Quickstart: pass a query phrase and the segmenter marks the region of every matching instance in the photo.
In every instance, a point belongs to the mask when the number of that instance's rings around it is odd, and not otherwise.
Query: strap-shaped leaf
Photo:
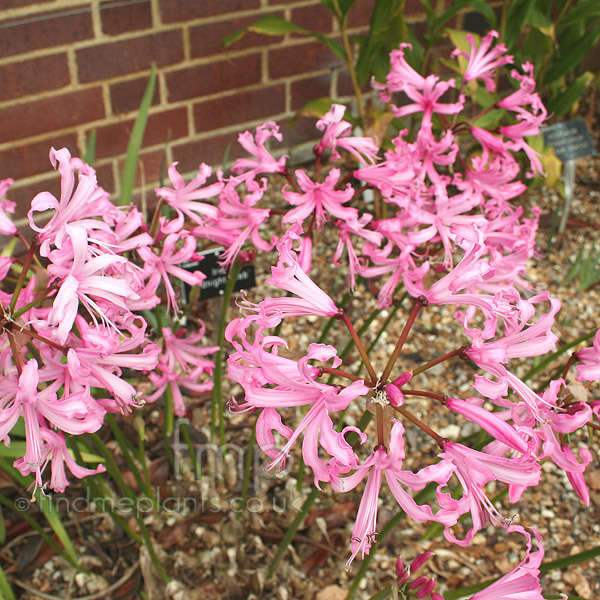
[[[596,45],[600,39],[600,25],[597,25],[588,31],[575,43],[570,45],[566,48],[561,48],[561,57],[550,66],[544,77],[543,83],[546,85],[551,83],[575,69],[580,64],[583,59]]]
[[[587,71],[581,75],[563,92],[551,100],[547,105],[549,113],[557,117],[564,115],[576,104],[592,81],[593,79],[593,74]]]
[[[122,172],[121,185],[121,190],[119,204],[124,205],[130,204],[132,195],[141,147],[147,122],[149,109],[151,105],[156,82],[156,71],[154,66],[152,66],[149,80],[141,102],[137,117],[133,127]]]
[[[383,47],[388,52],[394,47],[398,47],[399,43],[405,40],[408,36],[403,14],[404,10],[404,0],[389,0],[376,2],[372,13],[368,35],[360,51],[356,66],[356,73],[359,84],[363,86],[373,72],[372,60]]]
[[[346,56],[342,46],[333,39],[320,33],[311,31],[290,22],[276,15],[271,15],[267,15],[254,23],[227,36],[222,39],[222,44],[225,48],[230,46],[240,39],[249,31],[264,35],[279,36],[294,33],[314,37],[326,45],[335,55],[346,61]]]
[[[510,4],[506,19],[506,27],[504,35],[504,42],[510,51],[519,38],[527,21],[534,4],[536,0],[513,0]]]

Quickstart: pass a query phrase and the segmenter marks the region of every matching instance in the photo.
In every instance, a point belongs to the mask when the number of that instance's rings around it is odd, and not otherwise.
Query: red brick
[[[183,45],[182,34],[180,30],[176,30],[119,41],[114,41],[85,48],[76,51],[77,62],[80,81],[84,83],[114,77],[148,69],[153,64],[160,67],[177,63],[183,61]]]
[[[24,103],[0,109],[0,139],[4,142],[71,127],[103,118],[105,114],[101,88],[92,88]]]
[[[134,186],[135,188],[144,187],[158,187],[160,177],[166,178],[169,165],[166,161],[164,150],[144,152],[140,153]],[[146,201],[155,200],[155,193],[152,191],[146,195]],[[124,159],[118,162],[119,172],[122,172]]]
[[[298,81],[294,81],[291,85],[291,110],[300,110],[308,101],[330,96],[330,86],[331,76],[329,74],[310,78]]]
[[[323,33],[331,33],[333,22],[333,16],[326,7],[319,3],[314,5],[293,9],[291,12],[291,22],[299,26],[311,31]],[[298,34],[294,35],[298,37],[302,37]]]
[[[214,16],[220,14],[256,9],[260,6],[260,0],[160,0],[159,4],[162,21],[165,23],[170,23],[189,20],[193,19]]]
[[[70,84],[70,78],[66,54],[62,53],[49,56],[37,57],[27,61],[9,63],[0,67],[0,101],[6,101],[41,92],[60,88]]]
[[[0,37],[0,56],[4,57],[29,52],[34,50],[68,44],[93,38],[93,33],[91,13],[89,7],[82,7],[81,11],[67,8],[56,11],[40,13],[30,16],[1,21],[2,33]]]
[[[196,131],[201,132],[212,130],[230,125],[251,121],[262,118],[266,119],[285,111],[285,89],[283,85],[251,90],[219,98],[198,103],[194,105],[194,118]]]
[[[102,30],[106,35],[116,35],[131,31],[152,28],[152,17],[150,0],[146,0],[133,4],[121,4],[117,3],[113,0],[108,0],[100,3],[100,11]]]
[[[148,82],[148,76],[120,82],[109,85],[112,109],[114,113],[118,114],[127,113],[138,109],[147,86]],[[152,101],[153,106],[159,102],[159,81],[157,80]]]
[[[223,48],[222,41],[224,37],[252,24],[258,20],[258,16],[240,18],[229,18],[223,21],[209,23],[190,27],[190,46],[192,58],[210,56],[221,53],[256,47],[263,47],[275,43],[281,43],[281,36],[273,37],[250,32],[246,33],[242,38],[227,48]],[[283,17],[283,12],[278,13],[271,13]]]
[[[9,8],[23,8],[35,4],[40,4],[46,2],[51,2],[54,0],[2,0],[2,9],[5,10]]]
[[[354,28],[370,24],[371,17],[376,0],[360,0],[353,5],[348,14],[348,20],[347,24],[348,28]],[[409,4],[410,0],[408,0]]]
[[[178,170],[182,173],[189,173],[197,169],[199,164],[203,162],[208,164],[215,168],[221,165],[228,147],[229,146],[228,158],[230,161],[247,155],[237,141],[238,133],[229,133],[191,142],[187,142],[180,145],[172,145],[172,151],[174,160],[178,161]]]
[[[143,143],[145,147],[165,143],[170,139],[179,139],[188,135],[187,112],[186,107],[182,107],[152,114],[148,118]],[[135,120],[129,119],[121,122],[111,124],[97,129],[96,157],[100,159],[122,154],[126,152],[131,133]]]
[[[333,67],[341,64],[341,60],[333,54],[321,44],[317,42],[311,42],[289,47],[270,49],[268,59],[270,79],[275,79]]]
[[[66,146],[72,154],[78,154],[77,138],[75,134],[52,136],[43,141],[8,148],[0,153],[0,179],[10,177],[16,180],[45,173],[51,173],[53,169],[49,157],[51,147],[58,149]]]
[[[166,75],[166,79],[169,101],[175,101],[198,97],[226,91],[260,82],[261,78],[261,58],[259,54],[253,54],[247,56],[211,62],[212,63],[190,67],[171,72]]]

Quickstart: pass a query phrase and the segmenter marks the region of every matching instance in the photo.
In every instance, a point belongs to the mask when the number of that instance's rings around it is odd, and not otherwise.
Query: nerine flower
[[[176,169],[178,162],[173,162],[167,171],[173,188],[155,188],[156,195],[163,198],[168,205],[176,211],[178,217],[170,222],[164,233],[173,233],[179,231],[184,226],[184,215],[198,225],[203,225],[207,218],[216,219],[218,214],[216,207],[200,201],[217,196],[223,188],[224,184],[220,181],[205,186],[206,182],[212,171],[211,167],[203,163],[199,166],[198,174],[187,185]]]
[[[335,188],[341,173],[340,169],[333,168],[322,183],[313,182],[302,170],[297,170],[295,174],[299,185],[304,193],[292,192],[283,187],[283,195],[286,201],[297,207],[287,212],[282,221],[286,223],[294,223],[305,219],[314,213],[316,226],[320,227],[324,222],[329,220],[327,213],[345,221],[355,222],[358,217],[358,211],[354,208],[341,206],[354,196],[354,190],[349,183],[344,190],[336,190]]]
[[[498,37],[498,31],[491,30],[482,40],[478,48],[472,35],[468,33],[465,39],[470,43],[470,51],[469,53],[456,49],[450,55],[454,57],[458,55],[464,56],[468,61],[467,67],[464,76],[464,80],[468,82],[480,78],[484,80],[487,92],[493,92],[496,88],[496,84],[493,77],[497,68],[504,65],[512,63],[513,57],[509,55],[502,56],[506,53],[507,49],[505,43],[497,44],[494,48],[490,50],[493,39]]]
[[[311,315],[330,317],[339,315],[340,311],[331,298],[312,281],[300,266],[293,244],[301,241],[302,226],[297,223],[286,232],[277,245],[280,256],[277,266],[271,268],[272,276],[265,282],[297,295],[296,297],[267,298],[252,310],[258,311],[261,318],[271,326],[274,320],[278,322],[282,319],[290,316]]]

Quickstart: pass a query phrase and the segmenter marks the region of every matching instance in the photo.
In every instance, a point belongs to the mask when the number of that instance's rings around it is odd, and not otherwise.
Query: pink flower
[[[102,422],[90,408],[88,403],[89,389],[58,399],[56,393],[61,386],[60,380],[38,391],[40,377],[36,360],[31,358],[25,365],[20,376],[14,399],[0,411],[0,440],[6,440],[19,417],[23,417],[25,425],[26,445],[26,452],[23,458],[24,463],[36,474],[36,485],[42,486],[41,473],[43,461],[43,444],[42,431],[48,423],[65,432],[77,435],[84,433],[93,433],[101,427]]]
[[[600,329],[594,334],[593,345],[577,352],[577,357],[584,365],[576,365],[577,377],[577,381],[595,381],[600,379]]]
[[[329,219],[325,212],[345,221],[354,222],[358,217],[358,211],[354,208],[341,206],[354,197],[354,190],[349,183],[344,191],[335,189],[341,173],[340,169],[334,168],[329,173],[323,183],[314,182],[301,170],[296,170],[295,174],[299,185],[304,193],[289,192],[284,186],[283,195],[286,201],[293,205],[298,207],[286,213],[281,222],[286,223],[293,223],[302,220],[315,213],[315,223],[318,228]]]
[[[498,38],[498,32],[492,30],[482,39],[478,49],[476,48],[475,41],[472,35],[468,33],[465,39],[470,43],[470,53],[465,52],[457,49],[453,51],[451,56],[461,55],[469,60],[464,77],[465,82],[471,81],[480,78],[484,80],[487,92],[493,92],[496,88],[496,84],[493,78],[496,68],[513,62],[513,57],[509,55],[502,56],[507,50],[505,44],[498,44],[490,51],[493,38]]]
[[[274,322],[290,316],[310,315],[330,317],[340,315],[340,311],[331,298],[312,281],[300,266],[296,253],[293,249],[293,243],[301,241],[302,228],[300,224],[295,224],[286,232],[277,245],[280,254],[278,265],[272,268],[272,276],[265,282],[292,293],[298,297],[267,298],[252,310],[258,311],[263,321],[273,327]]]
[[[532,553],[531,536],[522,528],[513,525],[506,531],[518,531],[527,536],[527,552],[525,557],[515,568],[483,590],[472,596],[469,600],[543,600],[542,589],[539,579],[540,566],[544,556],[544,550],[541,544],[541,536],[534,528],[532,531],[538,543],[538,550]]]
[[[156,188],[155,191],[158,196],[164,199],[166,203],[176,211],[178,217],[169,224],[163,233],[173,233],[178,231],[184,226],[184,215],[198,225],[203,225],[205,218],[216,219],[218,214],[216,207],[199,201],[216,196],[220,193],[224,185],[220,180],[202,188],[213,170],[204,163],[200,164],[198,173],[190,183],[186,184],[176,168],[177,162],[175,162],[168,168],[168,174],[173,188]]]
[[[47,318],[49,324],[57,325],[56,336],[60,343],[64,343],[73,325],[81,301],[96,323],[96,314],[105,323],[116,327],[107,313],[111,308],[118,308],[128,314],[129,310],[126,304],[127,299],[139,299],[138,295],[126,280],[113,275],[109,276],[106,270],[129,263],[126,258],[110,254],[104,254],[94,257],[90,257],[85,228],[64,224],[64,230],[71,244],[64,244],[63,249],[53,251],[51,258],[53,262],[48,268],[48,273],[55,278],[62,280],[59,289]]]
[[[180,232],[168,234],[163,241],[160,255],[156,254],[151,248],[144,246],[137,249],[138,253],[144,262],[144,272],[152,278],[161,279],[165,287],[167,298],[167,312],[171,310],[176,314],[178,310],[177,295],[170,280],[170,275],[193,286],[201,286],[206,276],[202,271],[198,270],[191,272],[177,265],[201,258],[196,253],[196,239],[185,231]],[[176,244],[183,242],[177,250]]]
[[[8,178],[0,181],[0,235],[14,235],[17,231],[16,227],[9,218],[6,213],[14,213],[16,206],[14,202],[4,199],[6,193],[15,180]]]
[[[267,182],[264,178],[261,185],[252,179],[247,179],[245,183],[248,191],[242,200],[234,187],[239,184],[239,179],[231,178],[226,185],[219,197],[219,215],[218,220],[208,227],[203,227],[194,228],[191,232],[195,235],[212,239],[218,243],[219,239],[223,239],[223,234],[227,235],[228,239],[221,242],[226,246],[226,250],[219,259],[225,268],[233,263],[246,242],[250,239],[255,249],[265,252],[271,251],[277,238],[273,236],[270,242],[263,240],[259,234],[260,227],[269,219],[271,212],[268,208],[259,208],[255,206],[262,198],[267,188]],[[216,238],[212,232],[218,233]]]
[[[40,434],[43,441],[42,460],[44,464],[40,467],[40,471],[44,470],[46,465],[49,460],[51,461],[51,477],[49,487],[59,493],[63,493],[69,484],[69,482],[66,476],[65,467],[68,468],[72,475],[80,479],[87,476],[105,472],[105,467],[101,463],[96,469],[91,469],[83,467],[77,464],[70,454],[66,444],[64,436],[47,428],[42,428]],[[14,466],[25,476],[35,471],[34,467],[23,458],[15,461]]]
[[[445,461],[426,467],[416,473],[400,469],[405,456],[403,435],[404,427],[399,421],[393,420],[389,443],[389,450],[378,447],[373,454],[357,467],[355,473],[346,477],[332,477],[332,488],[342,493],[353,489],[368,475],[352,534],[352,553],[347,563],[348,567],[360,551],[363,556],[369,553],[371,546],[376,542],[378,501],[384,473],[389,488],[400,506],[408,516],[419,522],[436,521],[448,527],[456,523],[458,515],[457,511],[443,509],[434,514],[428,505],[418,505],[402,486],[406,486],[413,490],[421,490],[429,483],[435,481],[443,488],[455,468],[452,464]]]
[[[391,92],[400,91],[404,92],[413,102],[399,107],[392,104],[391,108],[396,118],[423,111],[422,123],[425,126],[430,126],[433,113],[448,114],[454,114],[460,112],[465,104],[462,96],[457,103],[444,103],[438,102],[448,89],[455,87],[455,80],[441,81],[434,75],[430,75],[426,78],[422,77],[406,62],[404,48],[413,48],[409,43],[401,43],[400,49],[392,51],[390,55],[391,69],[387,76],[385,85],[373,83],[373,87],[384,91],[382,95],[382,101],[389,101]]]
[[[264,173],[280,173],[284,172],[286,163],[287,155],[284,155],[278,160],[273,157],[265,145],[271,137],[281,142],[282,137],[277,124],[273,121],[268,121],[257,127],[255,137],[249,131],[239,134],[238,141],[246,151],[254,157],[254,159],[245,158],[236,160],[231,170],[235,174],[243,174],[245,179],[253,179],[257,174]]]
[[[180,387],[199,393],[210,391],[213,385],[212,381],[199,381],[203,374],[212,374],[214,362],[203,357],[219,350],[218,346],[206,346],[202,343],[204,336],[204,327],[202,323],[199,331],[186,336],[186,330],[180,330],[175,333],[168,326],[162,329],[164,347],[156,370],[149,373],[149,378],[158,389],[147,397],[148,402],[154,402],[163,396],[168,386],[173,396],[174,412],[179,416],[184,416],[186,409]]]
[[[346,109],[344,105],[336,104],[332,104],[330,110],[322,117],[318,120],[316,128],[324,132],[321,140],[315,148],[316,154],[321,154],[328,148],[331,152],[332,160],[336,161],[341,159],[337,148],[343,148],[349,152],[360,162],[367,162],[371,164],[375,163],[377,157],[378,149],[371,138],[349,136],[352,130],[352,126],[349,122],[342,120]]]
[[[40,252],[41,256],[48,256],[51,242],[60,247],[62,238],[66,232],[65,228],[67,224],[78,225],[87,229],[109,229],[105,222],[92,217],[100,217],[109,209],[114,208],[108,199],[109,194],[97,185],[96,175],[94,169],[77,159],[72,159],[69,152],[65,147],[57,151],[53,147],[50,151],[50,159],[55,169],[57,164],[61,177],[61,193],[59,201],[50,192],[41,192],[33,198],[28,216],[31,228],[37,232],[41,243]],[[36,225],[33,217],[34,213],[48,210],[55,210],[54,214],[48,223],[41,228]],[[79,169],[77,186],[75,192],[75,169]]]
[[[438,492],[438,502],[442,508],[464,512],[470,512],[472,520],[472,527],[463,540],[459,540],[448,528],[443,532],[447,540],[462,546],[468,546],[476,532],[488,522],[502,524],[502,517],[486,495],[483,488],[488,482],[498,480],[507,484],[527,487],[539,484],[540,474],[540,467],[535,457],[525,456],[518,458],[507,458],[480,452],[454,442],[444,442],[443,453],[439,455],[444,461],[449,461],[456,467],[455,474],[462,487],[463,497],[458,501]]]

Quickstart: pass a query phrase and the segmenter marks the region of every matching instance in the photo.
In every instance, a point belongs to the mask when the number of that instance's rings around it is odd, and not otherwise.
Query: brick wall
[[[336,35],[332,16],[315,0],[4,0],[0,4],[0,178],[12,177],[17,181],[9,197],[19,203],[21,217],[34,193],[46,189],[57,192],[58,180],[48,161],[48,148],[68,146],[74,155],[83,155],[91,130],[97,130],[96,164],[100,183],[107,190],[118,192],[121,169],[129,135],[153,63],[158,69],[157,85],[144,141],[136,194],[152,198],[160,169],[177,159],[182,173],[190,173],[201,162],[219,165],[229,144],[236,141],[237,133],[271,118],[281,123],[287,145],[300,144],[314,136],[313,122],[300,120],[293,128],[288,124],[295,111],[311,98],[329,95],[335,98],[348,98],[352,91],[340,60],[314,40],[296,36],[274,38],[249,34],[225,52],[221,46],[221,38],[263,16],[273,13],[315,30]],[[349,17],[353,33],[364,31],[375,0],[358,0]],[[421,3],[417,0],[407,0],[408,20],[419,20]],[[231,146],[231,159],[240,155],[236,144]]]

